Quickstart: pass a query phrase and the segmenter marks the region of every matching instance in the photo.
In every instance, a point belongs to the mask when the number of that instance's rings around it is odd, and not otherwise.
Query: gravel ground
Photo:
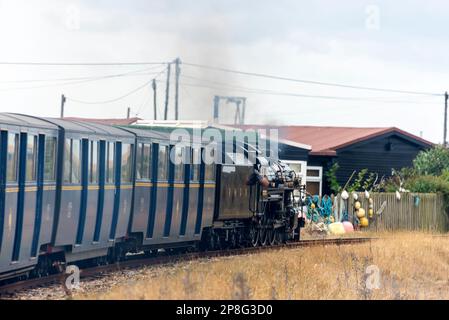
[[[116,271],[101,275],[95,278],[81,279],[79,288],[72,289],[72,295],[67,294],[63,285],[53,285],[48,287],[31,289],[22,291],[10,297],[2,297],[2,299],[9,300],[60,300],[75,299],[87,293],[92,294],[102,294],[106,293],[115,286],[134,285],[140,281],[159,276],[172,272],[169,265],[160,265],[156,266],[145,266],[138,269]],[[204,264],[214,260],[228,259],[232,257],[219,257],[221,258],[205,259],[199,263]],[[190,262],[181,262],[176,265],[188,268]]]

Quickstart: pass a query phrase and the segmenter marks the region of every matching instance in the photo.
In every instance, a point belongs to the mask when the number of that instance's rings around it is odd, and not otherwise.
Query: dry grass
[[[198,261],[154,268],[148,274],[134,281],[117,285],[107,292],[93,295],[82,294],[74,297],[82,299],[449,299],[449,237],[440,237],[422,233],[398,233],[394,234],[381,234],[382,239],[370,243],[341,246],[325,246],[275,251],[253,255],[222,258],[206,261]],[[366,268],[372,264],[380,269],[380,288],[372,290],[366,288]]]

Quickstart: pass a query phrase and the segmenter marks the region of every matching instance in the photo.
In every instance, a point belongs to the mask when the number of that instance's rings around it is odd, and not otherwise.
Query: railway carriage
[[[136,171],[134,205],[130,234],[136,235],[140,239],[143,246],[154,247],[172,247],[188,245],[192,246],[201,239],[201,232],[205,226],[210,227],[212,223],[213,211],[213,195],[215,184],[213,173],[213,164],[207,165],[200,160],[200,153],[204,148],[204,144],[199,144],[192,146],[182,146],[170,141],[170,135],[149,130],[125,128],[136,135]],[[204,176],[207,170],[208,176]]]
[[[56,184],[56,155],[58,130],[57,126],[42,120],[32,117],[14,114],[0,114],[0,139],[0,274],[10,275],[28,268],[33,268],[37,264],[40,251],[43,246],[51,243]]]
[[[59,146],[58,190],[53,246],[59,249],[67,247],[65,251],[65,262],[105,256],[109,248],[113,246],[116,240],[123,238],[127,235],[128,221],[131,213],[133,178],[134,135],[121,129],[99,124],[85,123],[55,119],[47,119],[60,127]]]

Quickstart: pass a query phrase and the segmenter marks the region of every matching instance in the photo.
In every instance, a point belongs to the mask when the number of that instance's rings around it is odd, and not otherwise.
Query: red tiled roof
[[[278,133],[279,137],[285,139],[300,143],[306,144],[312,146],[311,155],[324,155],[331,156],[336,155],[336,150],[355,143],[389,133],[396,132],[425,145],[432,146],[433,143],[395,127],[371,128],[343,127],[300,126],[273,126],[251,125],[236,126],[241,129],[278,129]]]
[[[65,117],[64,120],[82,121],[89,122],[97,123],[107,125],[129,125],[133,124],[139,120],[141,120],[140,118],[136,117],[129,118],[109,119],[101,119],[89,118],[69,117]]]

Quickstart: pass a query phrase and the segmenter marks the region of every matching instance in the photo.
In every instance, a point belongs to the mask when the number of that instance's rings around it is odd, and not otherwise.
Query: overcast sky
[[[187,62],[309,80],[363,86],[442,93],[449,88],[449,42],[447,38],[449,4],[445,1],[279,1],[220,0],[174,1],[138,0],[118,1],[0,0],[0,62],[99,62],[170,61],[178,57]],[[438,97],[367,91],[263,79],[208,70],[182,65],[181,74],[180,113],[182,119],[212,119],[212,99],[215,94],[243,96],[248,98],[247,123],[346,126],[395,126],[435,142],[442,142],[444,98]],[[163,66],[123,66],[67,67],[0,65],[0,111],[15,112],[58,117],[61,93],[72,99],[93,102],[115,99],[143,85],[163,70]],[[127,97],[109,104],[81,104],[69,100],[66,105],[66,116],[101,117],[125,117],[127,107],[132,107],[132,115],[152,119],[152,91],[149,85]],[[254,94],[231,86],[270,90],[307,95],[365,98],[370,100],[339,100]],[[124,73],[128,76],[90,81],[34,81],[43,80],[105,76]],[[158,76],[158,110],[162,116],[165,73]],[[224,121],[230,121],[232,105],[223,105],[228,111],[223,114]],[[171,96],[169,116],[173,117],[173,96]]]

